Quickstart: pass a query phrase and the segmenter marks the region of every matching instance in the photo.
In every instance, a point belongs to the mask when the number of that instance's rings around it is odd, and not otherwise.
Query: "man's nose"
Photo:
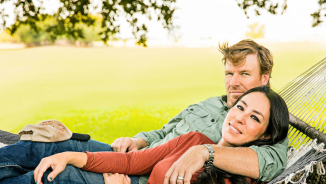
[[[239,86],[240,81],[239,80],[239,76],[237,75],[233,75],[231,81],[230,82],[230,86]]]

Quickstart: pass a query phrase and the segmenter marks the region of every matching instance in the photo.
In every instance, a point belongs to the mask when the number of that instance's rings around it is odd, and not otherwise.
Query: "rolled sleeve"
[[[164,138],[164,133],[161,128],[160,130],[155,130],[147,132],[141,132],[134,136],[133,138],[140,138],[144,139],[147,143],[149,145],[150,145],[156,140]]]
[[[257,154],[258,155],[259,171],[260,175],[258,180],[261,181],[269,181],[276,177],[277,176],[285,169],[287,160],[287,152],[288,138],[286,138],[283,142],[270,146],[271,145],[257,146],[250,146],[249,148],[253,149]]]

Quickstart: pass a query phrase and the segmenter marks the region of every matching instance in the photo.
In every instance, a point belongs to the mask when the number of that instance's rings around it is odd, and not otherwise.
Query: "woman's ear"
[[[267,140],[271,139],[271,135],[267,135],[265,134],[261,136],[260,139],[263,140]]]

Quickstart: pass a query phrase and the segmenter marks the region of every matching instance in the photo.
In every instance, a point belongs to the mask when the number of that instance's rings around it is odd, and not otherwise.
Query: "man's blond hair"
[[[235,66],[242,64],[245,60],[247,55],[250,54],[256,54],[260,67],[260,75],[266,74],[270,74],[271,79],[271,75],[273,66],[273,57],[271,53],[268,49],[263,46],[258,44],[252,40],[246,39],[248,40],[243,40],[239,42],[234,45],[230,46],[228,42],[224,42],[223,44],[219,44],[219,51],[223,54],[223,58],[222,61],[225,66],[227,60],[229,61]],[[270,86],[269,80],[268,82],[267,86]]]

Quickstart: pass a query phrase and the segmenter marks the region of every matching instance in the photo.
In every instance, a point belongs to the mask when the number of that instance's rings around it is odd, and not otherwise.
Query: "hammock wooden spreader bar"
[[[317,139],[318,141],[318,143],[322,143],[326,144],[326,134],[323,133],[317,130],[313,127],[312,127],[299,119],[291,114],[290,115],[290,125],[298,130],[309,137],[311,139]]]

